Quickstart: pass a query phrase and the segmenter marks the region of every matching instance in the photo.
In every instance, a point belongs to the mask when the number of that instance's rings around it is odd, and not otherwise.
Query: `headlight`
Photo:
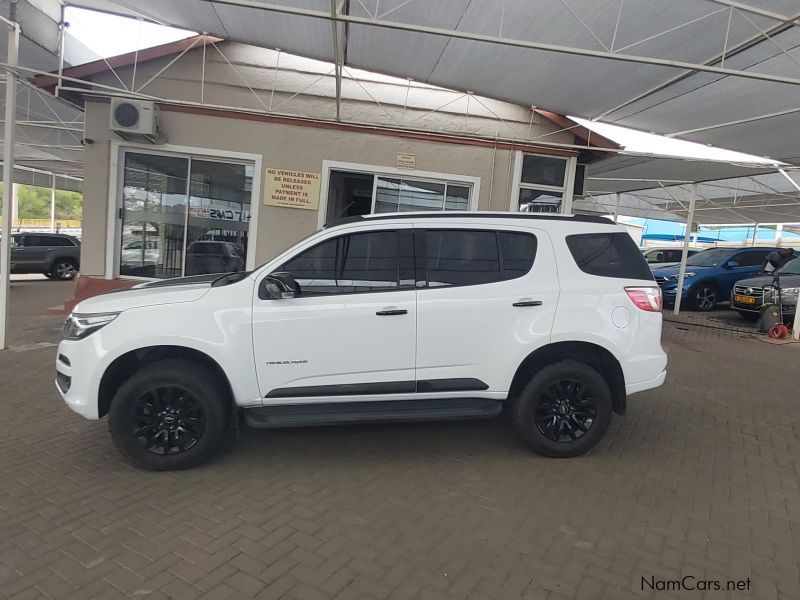
[[[63,338],[67,340],[77,340],[82,339],[94,332],[100,329],[115,319],[119,313],[100,313],[96,314],[72,314],[66,319],[63,329]]]
[[[800,287],[791,287],[789,288],[783,288],[782,291],[782,295],[787,296],[795,296],[799,294],[800,294]]]
[[[685,274],[685,278],[688,278],[693,277],[697,274],[694,272],[686,272]]]

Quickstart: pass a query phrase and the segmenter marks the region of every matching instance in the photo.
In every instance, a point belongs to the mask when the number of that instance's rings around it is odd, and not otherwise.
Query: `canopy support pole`
[[[19,36],[20,32],[19,26],[16,22],[7,24],[8,30],[8,41],[7,62],[9,66],[6,71],[5,117],[3,147],[3,182],[2,205],[3,209],[2,236],[0,243],[0,350],[7,348],[8,305],[10,285],[11,223],[12,217],[12,201],[14,174],[14,145],[16,118],[16,103],[18,74],[15,69],[18,63]]]
[[[691,195],[688,210],[687,221],[683,244],[676,295],[675,304],[673,310],[673,315],[678,315],[680,311],[680,307],[682,299],[682,293],[686,271],[686,265],[693,221],[697,195],[698,195],[698,184],[694,183],[691,188]]]
[[[55,232],[55,208],[56,186],[55,174],[51,174],[51,183],[50,206],[50,226],[51,232]]]
[[[621,194],[619,193],[615,193],[615,204],[613,218],[614,222],[616,223],[618,222],[619,212]]]

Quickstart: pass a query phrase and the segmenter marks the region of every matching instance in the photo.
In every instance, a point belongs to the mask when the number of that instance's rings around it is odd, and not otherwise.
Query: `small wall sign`
[[[320,173],[305,172],[268,168],[266,174],[263,204],[267,205],[310,210],[317,210],[319,206],[320,188]]]
[[[399,168],[411,169],[415,169],[416,165],[415,154],[397,152],[396,157],[396,167]]]

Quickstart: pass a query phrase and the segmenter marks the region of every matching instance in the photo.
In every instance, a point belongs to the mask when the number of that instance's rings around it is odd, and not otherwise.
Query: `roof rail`
[[[417,212],[358,215],[341,218],[325,225],[325,229],[356,222],[402,219],[418,219],[422,220],[446,218],[492,218],[566,221],[612,225],[616,224],[609,218],[591,215],[564,215],[506,212],[485,212],[475,211],[469,212],[447,211],[445,212],[437,212],[423,213]]]

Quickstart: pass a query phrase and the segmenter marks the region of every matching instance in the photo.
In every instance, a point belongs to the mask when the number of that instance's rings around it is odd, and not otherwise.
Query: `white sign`
[[[403,153],[398,152],[396,156],[396,168],[415,169],[416,167],[415,154]]]

